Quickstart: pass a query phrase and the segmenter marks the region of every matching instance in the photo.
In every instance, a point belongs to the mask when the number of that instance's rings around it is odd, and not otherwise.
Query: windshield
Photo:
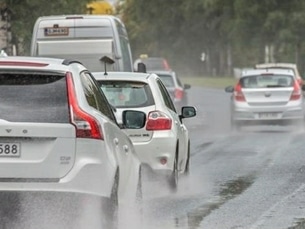
[[[137,82],[111,81],[99,81],[99,85],[107,98],[110,104],[118,108],[141,107],[149,106],[155,104],[149,87],[146,83]]]
[[[294,80],[292,76],[286,75],[253,75],[255,76],[251,76],[243,77],[240,81],[240,82],[243,88],[261,88],[280,87],[292,87],[293,85]]]

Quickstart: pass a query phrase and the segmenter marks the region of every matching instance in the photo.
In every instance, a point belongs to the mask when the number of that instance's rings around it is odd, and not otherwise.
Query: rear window
[[[175,85],[173,78],[171,75],[162,74],[158,74],[158,75],[162,82],[165,86],[166,87],[174,87]]]
[[[148,84],[142,82],[118,81],[99,81],[100,86],[110,104],[116,107],[121,108],[138,107],[142,107],[149,106],[154,104],[154,102],[151,91]]]
[[[265,75],[256,75],[244,77],[240,79],[240,83],[243,88],[264,88],[283,87],[292,87],[294,83],[294,80],[292,76],[288,75],[280,75],[269,74]]]
[[[69,123],[69,114],[67,94],[66,81],[65,76],[52,73],[27,73],[23,71],[22,73],[18,72],[0,73],[0,119],[12,122],[24,122],[47,123]]]
[[[149,70],[167,70],[169,69],[168,64],[165,59],[159,58],[145,58],[140,60],[146,65],[146,69]]]

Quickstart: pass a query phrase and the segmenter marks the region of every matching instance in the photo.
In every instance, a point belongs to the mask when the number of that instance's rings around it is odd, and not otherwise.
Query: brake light
[[[303,84],[303,82],[302,78],[298,78],[297,80],[300,86],[304,85]]]
[[[246,101],[244,95],[242,91],[242,88],[240,82],[237,82],[239,83],[235,86],[234,93],[234,97],[236,101],[244,102]]]
[[[167,115],[160,111],[153,111],[148,114],[148,117],[146,125],[146,130],[170,130],[172,126],[172,122],[171,118],[167,116]]]
[[[174,94],[174,98],[178,100],[181,100],[182,99],[184,95],[184,91],[180,89],[175,89]]]
[[[300,98],[302,94],[301,89],[300,91],[300,86],[299,82],[295,81],[294,84],[293,88],[294,86],[294,88],[291,95],[290,100],[296,100],[300,99]]]
[[[164,58],[163,61],[163,65],[165,70],[170,70],[170,68],[168,63]]]
[[[104,139],[101,130],[100,126],[98,122],[94,117],[82,110],[79,106],[77,102],[75,90],[74,85],[74,83],[70,72],[67,72],[66,76],[68,92],[68,96],[70,109],[70,120],[72,124],[76,127],[76,137],[81,138],[88,138],[99,139],[103,140]]]

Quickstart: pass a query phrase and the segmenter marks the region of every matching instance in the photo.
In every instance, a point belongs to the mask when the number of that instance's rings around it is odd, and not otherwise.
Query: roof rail
[[[69,65],[75,63],[82,64],[80,61],[68,59],[66,59],[61,63],[64,65]]]

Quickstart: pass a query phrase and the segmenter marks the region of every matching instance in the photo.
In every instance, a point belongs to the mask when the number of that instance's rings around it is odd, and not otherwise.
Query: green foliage
[[[211,74],[216,69],[216,73],[223,74],[226,68],[250,66],[258,62],[264,62],[265,46],[274,46],[274,55],[277,61],[297,62],[302,67],[302,61],[304,41],[305,1],[295,0],[284,1],[280,0],[195,0],[166,0],[156,0],[152,1],[140,0],[125,0],[125,9],[123,17],[130,35],[135,58],[141,53],[145,53],[167,57],[176,69],[195,73]],[[202,52],[208,54],[209,60],[205,63],[200,62],[199,58]],[[225,62],[230,56],[230,62]]]
[[[29,50],[32,34],[33,27],[35,22],[38,17],[43,16],[62,14],[70,14],[85,13],[86,6],[87,0],[56,0],[52,1],[48,0],[1,0],[3,5],[9,9],[11,13],[11,28],[13,36],[13,42],[16,43],[22,40],[26,54],[30,51]]]

